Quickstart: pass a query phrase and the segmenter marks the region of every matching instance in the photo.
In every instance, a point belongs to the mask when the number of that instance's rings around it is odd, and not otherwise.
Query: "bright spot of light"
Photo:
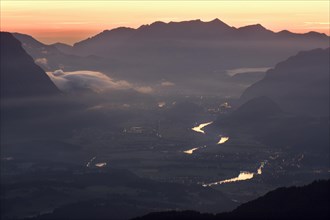
[[[195,148],[194,148],[184,151],[184,153],[189,154],[194,154],[192,153],[198,149],[200,148],[197,147]]]
[[[213,123],[213,121],[205,123],[204,123],[192,128],[193,131],[205,134],[205,130],[204,132],[203,128]]]
[[[229,137],[221,137],[217,144],[222,144],[228,141],[229,139]]]
[[[103,162],[101,163],[96,163],[95,166],[98,167],[103,167],[107,165],[107,163]]]

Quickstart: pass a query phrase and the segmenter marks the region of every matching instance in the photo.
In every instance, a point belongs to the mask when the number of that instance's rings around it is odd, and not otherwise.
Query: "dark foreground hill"
[[[5,218],[10,211],[15,214],[15,207],[18,211],[25,203],[40,204],[42,200],[44,205],[51,207],[58,205],[59,207],[48,213],[41,213],[38,216],[26,219],[33,220],[54,220],[81,219],[90,220],[94,219],[113,220],[123,220],[147,214],[155,210],[172,210],[177,208],[184,209],[189,208],[199,210],[206,212],[217,212],[214,210],[231,210],[235,207],[235,203],[231,201],[228,197],[221,192],[211,188],[207,188],[197,185],[188,186],[174,183],[163,183],[140,177],[127,170],[106,167],[102,169],[95,168],[87,169],[87,172],[72,173],[70,172],[59,172],[35,173],[26,177],[25,180],[15,184],[8,183],[1,186],[8,192],[12,192],[17,190],[28,191],[33,188],[37,188],[38,193],[33,194],[31,196],[43,194],[44,200],[37,196],[30,202],[30,197],[24,196],[17,200],[11,199],[5,199],[3,210],[8,212],[1,213]],[[94,193],[96,189],[101,190],[99,194]],[[77,198],[77,191],[81,194]]]
[[[243,204],[231,212],[216,214],[217,215],[201,213],[193,211],[175,211],[167,212],[151,213],[143,217],[135,218],[135,220],[155,220],[153,219],[162,220],[169,219],[174,220],[178,219],[182,220],[189,219],[217,220],[238,219],[328,219],[330,216],[329,206],[330,208],[330,193],[329,189],[330,185],[330,180],[324,180],[320,181],[316,181],[306,186],[299,187],[279,188],[255,200]]]

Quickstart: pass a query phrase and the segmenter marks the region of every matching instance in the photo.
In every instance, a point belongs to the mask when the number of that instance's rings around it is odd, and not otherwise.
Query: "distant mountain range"
[[[257,199],[241,205],[231,212],[216,214],[217,215],[196,212],[192,211],[177,211],[153,213],[134,219],[137,220],[165,220],[169,219],[174,220],[178,219],[183,220],[193,219],[196,220],[222,220],[253,219],[328,219],[330,216],[329,205],[330,207],[330,180],[324,180],[320,181],[316,181],[306,186],[299,187],[279,188]]]
[[[136,29],[123,27],[110,30],[106,30],[95,36],[74,44],[73,49],[85,54],[96,54],[100,52],[96,49],[102,49],[106,50],[108,48],[100,48],[102,45],[113,46],[113,47],[120,46],[120,43],[145,40],[166,40],[170,39],[175,40],[194,40],[201,41],[205,40],[212,41],[233,41],[237,40],[250,41],[259,41],[264,40],[264,41],[285,39],[288,40],[326,40],[330,39],[327,35],[315,32],[310,32],[303,34],[297,34],[286,30],[278,32],[277,33],[267,29],[260,24],[250,25],[238,28],[231,27],[218,19],[215,19],[209,22],[204,22],[200,20],[195,20],[179,22],[171,22],[167,23],[159,21],[153,23],[149,25],[143,25]],[[110,41],[106,43],[103,41]]]
[[[330,71],[329,67],[330,49],[316,49],[314,50],[301,52],[276,65],[275,68],[268,71],[263,79],[257,82],[245,90],[241,97],[242,102],[261,96],[266,96],[272,99],[282,107],[283,111],[300,114],[329,115],[329,77]]]
[[[43,66],[44,70],[51,71],[61,69],[65,71],[86,70],[100,71],[117,80],[123,80],[132,81],[143,84],[152,84],[167,81],[173,82],[176,86],[171,88],[175,93],[194,89],[197,93],[207,93],[229,95],[229,93],[236,95],[258,78],[251,74],[251,81],[245,77],[231,77],[226,74],[228,69],[243,68],[273,67],[279,60],[283,60],[292,55],[302,50],[306,50],[329,47],[329,37],[324,34],[313,32],[302,34],[296,34],[288,31],[274,32],[265,28],[259,24],[246,26],[239,28],[231,27],[218,19],[212,21],[208,22],[197,20],[178,22],[155,22],[149,25],[143,25],[137,29],[122,27],[110,30],[106,30],[92,37],[76,43],[72,46],[59,43],[48,45],[37,43],[30,36],[19,34],[13,35],[22,42],[25,49],[34,59],[46,59],[48,64]],[[225,90],[222,83],[227,83]]]
[[[73,54],[86,55],[95,55],[110,58],[117,61],[117,67],[113,70],[122,76],[129,74],[133,78],[144,76],[153,79],[162,77],[171,80],[176,80],[180,79],[185,80],[189,77],[200,78],[207,76],[208,77],[220,75],[225,70],[230,68],[272,66],[279,60],[283,59],[301,50],[313,49],[319,47],[329,47],[329,38],[327,35],[314,32],[310,32],[305,34],[297,34],[287,31],[283,31],[276,33],[268,30],[259,24],[247,26],[240,28],[231,27],[218,19],[209,22],[205,22],[198,20],[165,23],[163,22],[156,22],[149,25],[144,25],[136,29],[128,28],[119,28],[111,30],[107,30],[95,36],[74,44],[73,49]]]

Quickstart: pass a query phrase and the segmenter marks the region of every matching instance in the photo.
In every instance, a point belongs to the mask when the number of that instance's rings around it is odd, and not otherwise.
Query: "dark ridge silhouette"
[[[183,38],[188,40],[196,38],[198,39],[207,38],[209,39],[216,38],[222,35],[227,34],[231,32],[236,29],[229,26],[223,22],[218,19],[215,19],[209,22],[203,22],[199,20],[184,21],[180,22],[172,22],[166,23],[159,21],[155,22],[150,25],[143,25],[137,29],[138,35],[149,38],[153,38],[156,37],[160,39],[169,38]]]
[[[54,95],[60,94],[60,92],[43,70],[39,66],[35,64],[33,59],[26,53],[22,47],[20,42],[9,33],[1,32],[1,99],[8,98],[36,97]],[[33,43],[40,44],[37,41]]]
[[[73,47],[62,43],[58,43],[50,45],[43,44],[35,39],[31,36],[25,34],[17,33],[12,33],[13,36],[21,42],[24,50],[35,60],[42,59],[46,61],[45,63],[37,63],[40,67],[46,71],[53,71],[61,69],[65,71],[83,70],[93,70],[98,69],[95,67],[103,68],[108,67],[108,64],[101,59],[103,58],[96,56],[84,56],[74,55]]]
[[[68,54],[73,54],[73,47],[70,45],[58,42],[59,43],[55,43],[48,46],[52,46],[59,50],[61,52]]]
[[[316,181],[306,186],[298,187],[278,188],[257,199],[241,205],[231,212],[216,214],[217,215],[211,214],[201,213],[193,211],[176,211],[152,213],[142,217],[134,218],[134,220],[149,220],[154,219],[161,220],[170,219],[174,220],[179,219],[201,219],[212,220],[243,219],[328,219],[330,216],[330,212],[329,208],[330,204],[330,180],[322,180],[320,181]]]
[[[280,36],[288,36],[296,38],[305,37],[313,37],[321,39],[328,39],[328,36],[322,33],[312,32],[304,34],[298,34],[287,31],[283,31],[276,33],[267,29],[260,24],[249,25],[238,28],[231,27],[217,18],[208,22],[204,22],[199,19],[195,20],[176,22],[172,22],[166,23],[161,21],[157,21],[149,25],[143,25],[136,29],[124,27],[117,28],[110,30],[106,30],[95,36],[79,42],[75,43],[73,47],[80,47],[89,43],[96,43],[97,40],[101,40],[112,37],[125,37],[132,36],[137,37],[141,36],[151,38],[149,37],[166,38],[182,38],[186,39],[203,38],[211,38],[218,39],[222,37],[226,39],[244,39],[252,36],[256,39],[262,38],[267,39],[271,39]]]
[[[260,24],[253,24],[255,25],[250,25],[238,28],[237,31],[240,34],[246,38],[255,38],[260,39],[258,38],[263,38],[265,39],[274,37],[274,32],[271,31],[267,29]]]
[[[113,47],[115,48],[118,47],[123,46],[124,42],[130,38],[135,29],[131,28],[124,27],[121,27],[110,30],[105,30],[102,32],[92,37],[90,37],[86,39],[74,44],[73,46],[73,50],[75,54],[80,54],[81,52],[78,48],[83,48],[83,50],[99,51],[103,51],[100,53],[102,53]],[[92,54],[96,55],[96,53],[90,53],[87,55],[92,55]],[[108,43],[106,46],[104,43],[106,40]],[[112,39],[109,41],[107,40]]]
[[[314,31],[312,31],[305,33],[294,33],[287,30],[283,30],[276,33],[277,37],[285,39],[300,39],[304,38],[315,39],[323,39],[328,37],[330,37],[323,33],[319,33]]]
[[[329,48],[327,49],[316,49],[314,50],[301,52],[278,64],[272,69],[267,72],[265,77],[245,90],[241,97],[241,101],[244,102],[255,97],[262,96],[266,96],[277,102],[284,111],[301,114],[329,115]]]
[[[124,41],[128,40],[131,41],[142,40],[149,39],[147,40],[163,39],[208,40],[212,39],[217,40],[224,40],[228,41],[237,40],[271,40],[282,39],[286,37],[291,40],[307,39],[311,40],[314,38],[318,40],[326,40],[330,39],[327,35],[315,32],[311,32],[304,34],[298,34],[287,31],[283,31],[276,33],[267,29],[260,24],[250,25],[238,28],[231,27],[217,18],[208,22],[204,22],[199,19],[195,20],[176,22],[172,22],[166,23],[161,21],[157,21],[149,25],[143,25],[136,29],[123,27],[117,28],[110,30],[106,30],[95,36],[79,42],[75,43],[73,47],[77,51],[86,53],[90,49],[94,49],[89,53],[100,53],[95,49],[101,49],[100,46],[103,45],[109,47],[117,46]]]

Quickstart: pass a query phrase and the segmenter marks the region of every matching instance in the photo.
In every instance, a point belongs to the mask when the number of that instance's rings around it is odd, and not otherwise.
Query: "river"
[[[263,162],[261,162],[261,163],[258,169],[257,168],[257,172],[253,172],[241,171],[237,177],[232,178],[219,181],[206,184],[204,184],[201,186],[208,187],[215,185],[227,183],[236,182],[240,181],[249,180],[253,178],[257,175],[261,175],[262,174],[262,170],[264,167],[267,161]]]

